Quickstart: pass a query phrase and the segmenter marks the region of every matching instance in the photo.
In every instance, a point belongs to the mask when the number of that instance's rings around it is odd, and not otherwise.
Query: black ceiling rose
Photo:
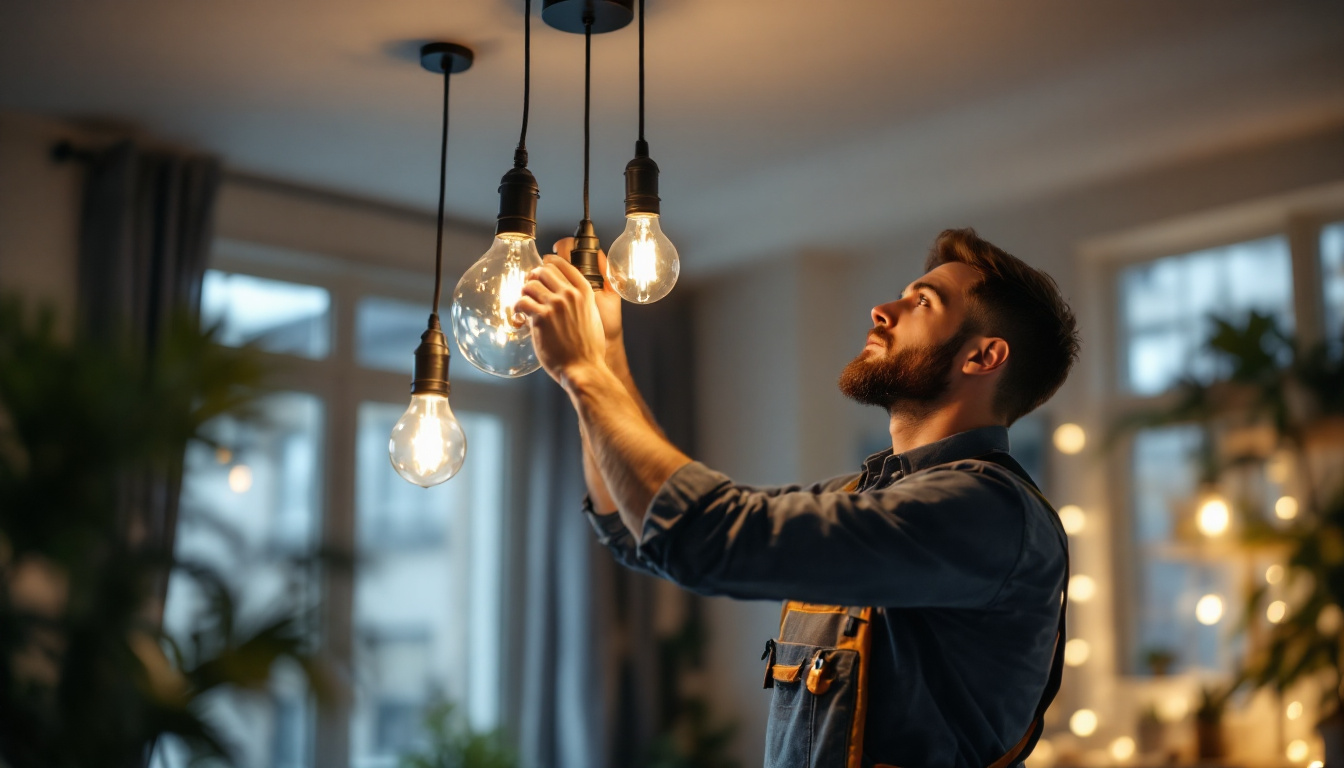
[[[585,32],[585,18],[592,18],[592,33],[599,34],[618,30],[630,24],[634,17],[634,0],[544,0],[542,14],[543,19],[549,26],[567,32],[581,34]]]
[[[474,60],[474,54],[471,49],[458,44],[443,42],[432,42],[421,47],[420,54],[420,60],[423,68],[434,73],[446,73],[454,74],[463,72],[470,68]]]

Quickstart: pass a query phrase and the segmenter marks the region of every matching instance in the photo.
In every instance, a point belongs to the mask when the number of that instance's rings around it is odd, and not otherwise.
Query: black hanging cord
[[[587,16],[584,20],[585,28],[585,80],[584,103],[584,167],[583,190],[583,217],[585,221],[590,220],[589,195],[590,133],[591,70],[591,43],[593,19]]]
[[[436,253],[433,307],[433,316],[438,316],[441,293],[442,249],[444,218],[446,174],[446,155],[448,138],[450,85],[451,77],[451,61],[445,57],[444,64],[444,84],[440,171],[438,205],[438,224],[436,234]]]
[[[531,10],[532,4],[531,0],[525,0],[525,62],[522,125],[519,142],[515,154],[515,166],[521,168],[527,166],[527,159],[526,138],[529,120],[530,104],[530,38]]]
[[[645,66],[644,59],[645,43],[644,8],[645,4],[644,0],[639,0],[638,54],[639,62],[639,93],[638,97],[639,117],[639,131],[638,140],[642,146],[645,142]]]

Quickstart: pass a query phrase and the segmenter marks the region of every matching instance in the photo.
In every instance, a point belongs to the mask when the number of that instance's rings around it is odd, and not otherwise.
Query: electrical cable
[[[585,17],[585,80],[584,103],[584,153],[583,200],[583,220],[590,221],[589,194],[590,136],[591,67],[591,41],[593,21],[591,17]]]
[[[639,0],[638,52],[639,64],[638,70],[639,76],[638,98],[639,118],[639,132],[638,139],[640,143],[645,143],[645,28],[644,24],[645,4],[644,0]]]
[[[449,124],[449,103],[451,72],[451,58],[444,57],[444,85],[441,145],[441,159],[439,185],[437,231],[436,229],[436,253],[434,287],[432,316],[437,319],[441,295],[442,252],[446,177],[446,158]]]
[[[530,100],[530,44],[531,0],[525,0],[525,61],[523,107],[521,132],[516,154],[521,154],[526,159],[526,138],[529,120]],[[525,159],[521,165],[526,165]]]

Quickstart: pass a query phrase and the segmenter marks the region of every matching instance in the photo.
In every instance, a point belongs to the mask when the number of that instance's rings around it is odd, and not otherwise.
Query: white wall
[[[1196,157],[1174,167],[1147,169],[1101,184],[1041,199],[1013,200],[927,224],[918,231],[893,233],[882,252],[840,254],[796,253],[765,265],[742,268],[695,287],[700,459],[738,480],[753,483],[807,482],[853,469],[862,449],[885,434],[885,414],[844,402],[833,383],[841,368],[861,347],[870,307],[893,297],[918,274],[931,240],[945,227],[974,226],[985,238],[1053,274],[1078,313],[1084,340],[1084,359],[1067,385],[1045,409],[1051,421],[1080,421],[1098,436],[1097,401],[1105,385],[1095,358],[1104,347],[1099,320],[1091,309],[1078,250],[1082,241],[1165,220],[1344,179],[1344,127],[1333,125],[1324,130],[1216,156]],[[717,713],[741,722],[735,752],[745,767],[760,765],[769,692],[761,689],[763,641],[777,630],[777,605],[708,600],[710,679],[719,687]],[[1105,513],[1104,483],[1099,462],[1055,456],[1050,493],[1060,503],[1082,503]],[[1109,572],[1109,549],[1102,544],[1081,555],[1091,570]],[[1088,620],[1114,621],[1109,602],[1104,596],[1089,606]],[[1088,680],[1095,693],[1105,697],[1116,675]]]

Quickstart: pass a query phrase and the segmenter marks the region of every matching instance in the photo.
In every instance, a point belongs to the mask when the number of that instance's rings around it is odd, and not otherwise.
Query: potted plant
[[[1214,686],[1201,687],[1201,696],[1199,705],[1194,714],[1196,730],[1197,759],[1202,760],[1219,760],[1226,756],[1226,751],[1223,728],[1223,719],[1227,705],[1235,686],[1220,687]]]
[[[0,302],[0,764],[10,768],[142,767],[161,736],[173,733],[196,755],[229,759],[228,749],[203,713],[208,696],[224,687],[264,690],[274,661],[290,657],[305,670],[319,695],[323,681],[301,615],[283,612],[246,626],[233,610],[237,602],[221,575],[198,565],[174,562],[170,553],[138,541],[124,500],[130,481],[151,474],[169,478],[178,470],[186,442],[200,437],[202,426],[217,415],[235,412],[258,392],[261,370],[254,353],[224,348],[190,322],[173,323],[153,351],[129,344],[100,345],[59,339],[50,311],[32,319],[16,299]],[[170,568],[185,569],[209,597],[192,638],[170,638],[158,627],[157,600]]]

